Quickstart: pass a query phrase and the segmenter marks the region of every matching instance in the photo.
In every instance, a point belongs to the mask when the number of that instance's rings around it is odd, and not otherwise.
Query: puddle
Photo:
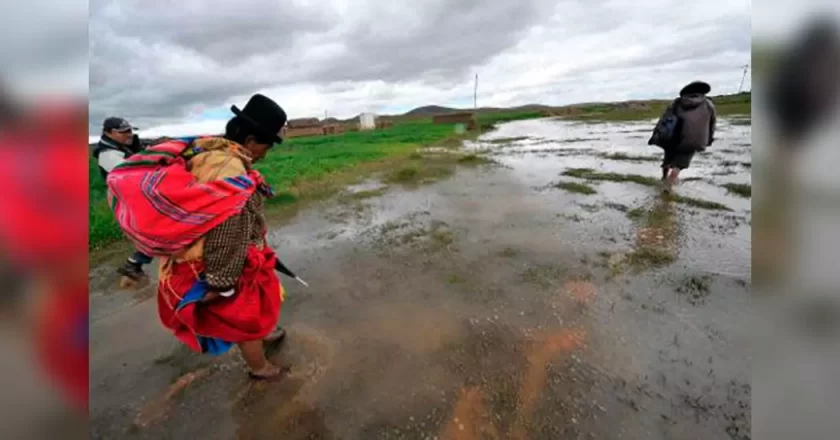
[[[365,181],[346,187],[345,190],[348,193],[355,194],[386,189],[388,185],[385,185],[381,182],[377,180],[365,180]]]

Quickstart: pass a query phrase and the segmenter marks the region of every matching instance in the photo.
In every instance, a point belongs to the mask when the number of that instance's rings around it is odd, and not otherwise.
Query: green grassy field
[[[575,106],[569,106],[578,111],[562,116],[565,119],[587,121],[624,121],[654,119],[658,118],[671,101],[644,101],[637,103],[636,107],[625,106],[620,103],[606,103]],[[745,115],[751,115],[751,92],[747,92],[739,94],[716,96],[712,96],[718,116]]]
[[[460,141],[459,137],[454,134],[454,126],[447,124],[433,124],[430,118],[426,120],[399,122],[387,129],[367,132],[353,132],[337,135],[291,139],[276,147],[257,168],[274,188],[278,196],[270,200],[273,205],[293,205],[303,199],[323,195],[346,180],[371,169],[373,165],[390,166],[392,161],[409,160],[410,155],[421,147]],[[107,205],[105,184],[92,158],[90,164],[89,249],[95,250],[120,240],[123,236],[113,217],[113,213]],[[514,120],[535,118],[543,116],[541,112],[495,112],[479,115],[478,121],[482,130],[491,129],[494,124]],[[461,138],[477,134],[469,133]]]

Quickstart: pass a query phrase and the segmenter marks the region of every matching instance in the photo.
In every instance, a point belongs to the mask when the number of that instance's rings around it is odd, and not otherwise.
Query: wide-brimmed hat
[[[682,88],[680,92],[680,96],[695,94],[701,94],[706,95],[711,91],[711,87],[708,83],[700,81],[694,81]]]
[[[255,94],[249,100],[241,111],[236,105],[231,106],[231,111],[254,128],[265,137],[273,139],[275,143],[283,143],[279,133],[287,121],[287,116],[284,110],[275,102],[266,96],[259,94]]]

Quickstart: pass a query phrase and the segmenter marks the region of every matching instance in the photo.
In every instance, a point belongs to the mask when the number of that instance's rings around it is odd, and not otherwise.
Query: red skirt
[[[201,285],[205,283],[200,276],[205,269],[202,261],[173,263],[161,278],[158,291],[158,310],[161,321],[176,337],[193,350],[199,352],[207,351],[204,341],[211,339],[232,343],[263,339],[275,329],[278,322],[282,303],[282,287],[274,270],[276,257],[273,251],[267,247],[261,250],[251,245],[247,252],[245,265],[234,294],[230,297],[221,297],[202,304],[196,296],[203,296]]]

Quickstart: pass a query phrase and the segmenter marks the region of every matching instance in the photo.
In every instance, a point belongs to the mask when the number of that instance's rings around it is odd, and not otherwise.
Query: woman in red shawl
[[[266,242],[266,223],[261,192],[253,192],[240,211],[213,228],[191,246],[175,255],[161,259],[161,273],[158,294],[158,309],[161,322],[193,350],[204,353],[219,354],[226,352],[232,345],[237,344],[250,370],[249,375],[256,380],[279,377],[281,369],[267,360],[264,354],[264,341],[271,342],[282,339],[286,332],[276,327],[284,294],[275,270],[276,256]],[[221,180],[236,181],[250,172],[252,164],[262,159],[273,145],[282,141],[277,134],[286,122],[285,112],[273,100],[256,94],[241,111],[234,106],[235,117],[229,121],[223,138],[207,138],[177,141],[187,145],[181,156],[187,159],[187,167],[200,184]]]

